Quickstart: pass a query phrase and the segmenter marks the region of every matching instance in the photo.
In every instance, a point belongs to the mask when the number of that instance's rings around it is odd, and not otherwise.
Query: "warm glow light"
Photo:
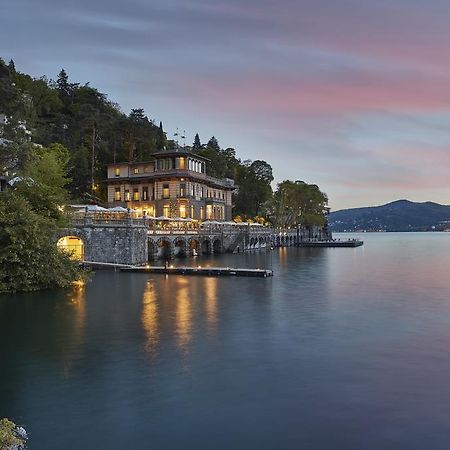
[[[82,240],[78,237],[74,236],[66,236],[59,239],[57,243],[57,247],[62,251],[68,254],[72,260],[77,260],[81,260],[80,261],[84,259],[84,244]]]

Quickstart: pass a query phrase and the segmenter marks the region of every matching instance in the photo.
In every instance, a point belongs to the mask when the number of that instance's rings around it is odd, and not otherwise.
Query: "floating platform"
[[[217,267],[175,267],[153,266],[137,266],[133,267],[121,267],[120,270],[126,272],[135,272],[159,274],[186,275],[218,276],[252,277],[262,277],[264,278],[273,276],[273,271],[265,269],[228,268],[230,267],[221,268]]]
[[[362,246],[364,243],[364,241],[358,240],[348,240],[346,241],[328,241],[306,242],[301,242],[297,245],[300,247],[321,247],[319,248],[328,247],[348,247],[352,248]]]

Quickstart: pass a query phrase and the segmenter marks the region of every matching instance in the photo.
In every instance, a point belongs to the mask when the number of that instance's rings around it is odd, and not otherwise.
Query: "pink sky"
[[[103,0],[55,1],[7,0],[8,6],[0,19],[0,57],[14,59],[19,69],[37,76],[45,74],[54,77],[62,66],[74,81],[90,82],[127,110],[142,106],[150,118],[163,121],[170,138],[176,127],[186,129],[189,141],[198,131],[204,143],[214,134],[223,147],[233,146],[242,159],[264,159],[273,165],[276,180],[299,179],[316,183],[328,194],[333,209],[381,203],[401,198],[450,204],[450,51],[450,2],[407,0],[278,1],[258,0],[221,2],[208,0],[140,1],[121,2]]]

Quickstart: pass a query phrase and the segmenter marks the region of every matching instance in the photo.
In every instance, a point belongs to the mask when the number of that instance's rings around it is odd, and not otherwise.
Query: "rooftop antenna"
[[[175,131],[174,136],[176,139],[176,147],[178,151],[179,145],[179,141],[178,139],[179,135],[178,126],[176,129],[176,133]]]
[[[183,148],[187,147],[186,146],[186,132],[187,131],[183,130],[183,135],[182,133],[181,139],[183,139]]]

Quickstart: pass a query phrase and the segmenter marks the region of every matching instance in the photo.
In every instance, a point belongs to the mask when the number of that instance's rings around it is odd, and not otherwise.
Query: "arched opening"
[[[200,253],[200,246],[199,241],[195,239],[191,239],[189,242],[189,255],[192,256],[198,256]]]
[[[84,244],[82,239],[78,237],[74,236],[64,236],[59,239],[57,243],[57,247],[62,251],[68,254],[72,260],[79,260],[81,261],[84,260]]]
[[[174,256],[180,256],[178,257],[186,256],[186,242],[182,239],[176,239],[174,243]]]
[[[158,242],[158,246],[157,257],[163,259],[170,259],[171,255],[171,242],[163,239]]]
[[[205,254],[210,254],[211,252],[211,243],[209,239],[204,239],[202,242],[202,253]]]
[[[222,253],[222,243],[220,239],[215,239],[213,243],[213,252],[216,253]]]

